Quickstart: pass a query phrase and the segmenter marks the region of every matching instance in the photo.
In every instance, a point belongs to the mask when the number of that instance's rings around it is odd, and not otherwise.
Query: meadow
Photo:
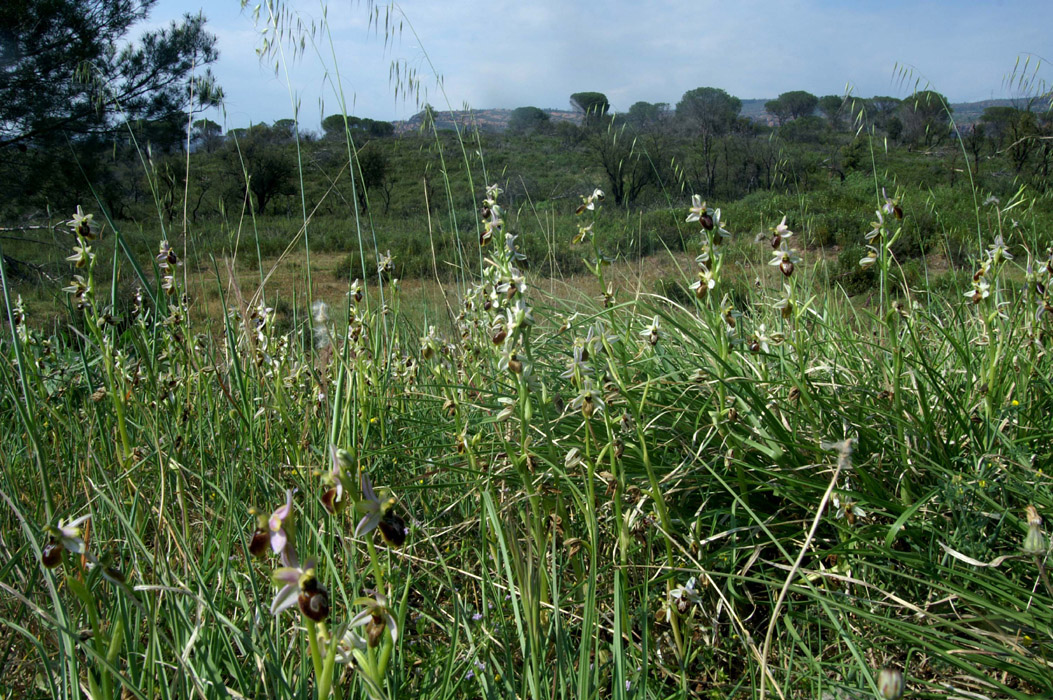
[[[955,186],[925,188],[900,179],[878,140],[860,130],[871,163],[819,193],[757,193],[725,203],[674,190],[645,212],[613,206],[599,180],[571,183],[575,196],[538,206],[469,154],[468,135],[432,134],[454,144],[437,213],[396,214],[385,227],[368,217],[312,219],[329,192],[305,197],[302,216],[254,223],[247,208],[211,242],[177,233],[187,216],[133,232],[92,200],[61,216],[65,287],[60,307],[39,294],[28,306],[2,257],[5,327],[0,343],[0,622],[0,696],[15,698],[756,698],[1053,697],[1053,601],[1046,520],[1053,509],[1053,363],[1047,350],[1053,318],[1050,194],[1017,184],[994,196],[964,172]]]

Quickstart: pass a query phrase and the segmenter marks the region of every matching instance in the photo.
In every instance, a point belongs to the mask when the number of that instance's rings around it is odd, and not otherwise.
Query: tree
[[[785,123],[814,113],[819,100],[816,96],[805,91],[797,91],[783,92],[776,100],[769,101],[765,105],[765,109],[776,117],[781,125]]]
[[[74,140],[80,136],[112,132],[122,121],[153,121],[215,104],[223,97],[208,71],[194,77],[196,72],[218,59],[214,36],[205,31],[204,15],[186,15],[181,22],[144,34],[136,44],[124,44],[132,26],[146,19],[157,0],[5,0],[0,7],[0,146],[33,143],[51,134],[61,133]]]
[[[709,87],[701,87],[685,92],[676,108],[676,116],[687,124],[703,131],[718,135],[725,133],[733,123],[741,110],[741,100],[730,95],[722,89]]]
[[[390,200],[392,185],[390,181],[390,161],[385,152],[375,143],[370,143],[358,150],[356,157],[361,179],[356,190],[360,211],[366,214],[369,206],[369,197],[378,196],[384,200],[384,209],[386,213],[390,204]]]
[[[626,123],[638,129],[645,129],[654,127],[668,120],[670,112],[670,107],[668,103],[651,103],[643,101],[638,101],[631,106],[626,115]]]
[[[983,149],[987,141],[983,124],[973,124],[962,129],[962,143],[967,152],[973,157],[973,175],[979,174],[980,157]]]
[[[704,183],[698,183],[705,186],[706,192],[712,192],[715,184],[716,166],[713,150],[716,140],[728,132],[736,120],[741,109],[741,100],[730,95],[724,90],[711,87],[701,87],[686,92],[676,107],[677,118],[686,128],[698,134]]]
[[[837,95],[827,95],[818,99],[817,105],[819,109],[828,120],[832,129],[836,131],[840,130],[841,118],[846,102],[844,97]]]
[[[868,115],[872,123],[878,128],[888,131],[890,120],[894,118],[897,111],[901,103],[900,99],[890,96],[874,96],[867,101],[867,107]]]
[[[584,125],[600,124],[605,123],[603,119],[609,112],[610,104],[608,98],[601,92],[579,92],[570,95],[571,105],[582,112]]]
[[[903,126],[905,140],[911,144],[929,146],[935,145],[947,136],[951,110],[949,103],[944,96],[934,91],[921,91],[902,101],[900,108],[900,116]]]
[[[649,159],[638,141],[631,132],[627,131],[625,123],[611,116],[605,117],[606,128],[594,128],[587,131],[586,147],[597,159],[607,176],[608,182],[607,194],[611,196],[615,205],[630,205],[654,179],[654,170]]]
[[[508,129],[513,132],[518,133],[524,133],[530,131],[536,131],[542,128],[549,123],[550,115],[539,108],[530,106],[516,108],[512,111],[508,123]]]
[[[297,133],[297,124],[295,119],[289,118],[283,118],[275,121],[272,126],[272,132],[274,136],[283,140],[292,141],[295,137]]]
[[[825,135],[828,131],[828,127],[823,118],[816,115],[809,115],[792,121],[780,128],[780,136],[788,142],[807,143],[817,144],[823,141]]]
[[[286,136],[263,124],[251,127],[229,145],[225,156],[228,172],[239,179],[246,178],[248,189],[252,196],[257,214],[263,214],[268,204],[277,196],[295,193],[293,175],[296,171],[296,165],[288,146],[284,142]]]
[[[213,153],[223,144],[223,130],[221,125],[208,119],[199,119],[193,123],[191,134],[191,146],[197,148],[202,148],[208,153]]]
[[[321,124],[324,134],[324,138],[343,140],[349,131],[355,141],[368,137],[383,138],[392,136],[395,132],[394,125],[390,122],[352,116],[346,117],[342,114],[334,114],[324,118]],[[427,118],[427,113],[421,113],[423,118]]]
[[[1014,166],[1016,173],[1020,173],[1038,144],[1039,125],[1035,113],[1009,106],[996,106],[986,108],[980,119],[986,133],[998,150],[1006,154]]]

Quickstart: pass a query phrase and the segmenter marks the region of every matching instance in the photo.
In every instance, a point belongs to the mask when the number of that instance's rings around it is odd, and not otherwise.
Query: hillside
[[[481,109],[473,110],[435,111],[436,125],[441,129],[453,129],[457,126],[465,127],[475,125],[485,132],[500,132],[506,129],[513,110],[509,109]],[[1022,108],[1026,107],[1023,101],[1010,99],[995,99],[975,102],[951,103],[956,122],[961,126],[967,126],[977,122],[985,109],[995,106],[1016,106]],[[778,121],[765,109],[765,104],[773,98],[751,98],[742,100],[741,116],[775,127]],[[564,121],[579,124],[581,120],[581,113],[569,110],[544,109],[553,123]],[[420,129],[425,112],[421,111],[408,119],[394,122],[397,134]]]
[[[457,127],[477,126],[483,132],[499,132],[505,130],[514,109],[480,109],[471,110],[435,111],[436,126],[440,129],[453,129]],[[581,123],[581,113],[567,110],[544,109],[553,124],[564,121],[576,124]],[[406,120],[394,122],[397,133],[419,130],[423,122],[424,110]]]

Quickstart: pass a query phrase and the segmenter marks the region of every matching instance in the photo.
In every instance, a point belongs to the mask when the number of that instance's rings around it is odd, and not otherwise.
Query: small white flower
[[[685,585],[679,585],[669,592],[669,597],[681,613],[685,612],[692,605],[701,604],[701,598],[697,586],[697,581],[696,577],[691,577]]]
[[[656,346],[659,339],[659,316],[655,315],[651,324],[640,332],[639,335],[646,338],[651,346]]]

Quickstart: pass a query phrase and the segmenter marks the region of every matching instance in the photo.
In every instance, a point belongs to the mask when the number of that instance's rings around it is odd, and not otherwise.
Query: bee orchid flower
[[[55,568],[61,561],[63,550],[83,555],[86,551],[83,535],[82,525],[90,518],[90,514],[65,523],[61,522],[58,527],[50,526],[45,529],[52,539],[44,548],[42,555],[42,563],[48,568]]]
[[[368,534],[377,528],[385,514],[392,504],[394,499],[389,498],[382,501],[375,491],[371,480],[367,473],[363,471],[360,480],[362,499],[356,504],[356,508],[362,515],[355,529],[355,536],[359,537]]]
[[[302,568],[294,566],[280,567],[273,572],[272,579],[275,584],[281,586],[273,600],[270,608],[271,614],[278,615],[283,611],[296,605],[303,594],[316,591],[320,588],[317,584],[315,573],[315,560],[310,558]]]
[[[348,622],[350,630],[367,624],[367,639],[370,647],[375,647],[379,644],[381,636],[385,630],[390,634],[393,644],[398,642],[398,627],[396,619],[388,606],[387,597],[377,592],[373,598],[363,597],[355,600],[353,604],[366,607]]]

